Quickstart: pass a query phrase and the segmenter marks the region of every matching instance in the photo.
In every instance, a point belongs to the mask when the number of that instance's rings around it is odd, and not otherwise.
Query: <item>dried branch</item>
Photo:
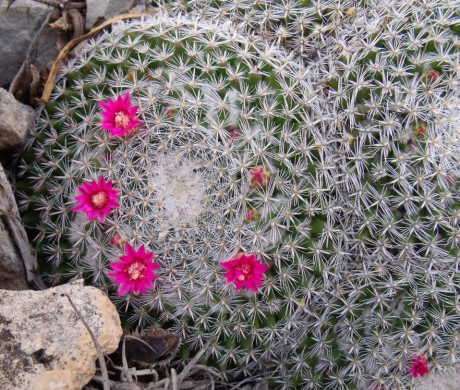
[[[179,389],[181,384],[189,375],[190,370],[195,367],[197,363],[201,358],[208,350],[212,340],[211,338],[204,346],[187,365],[183,369],[178,377],[178,383]]]
[[[129,382],[133,382],[130,372],[129,373],[130,370],[128,366],[126,355],[126,337],[123,338],[122,350],[122,354],[123,374],[128,381]]]

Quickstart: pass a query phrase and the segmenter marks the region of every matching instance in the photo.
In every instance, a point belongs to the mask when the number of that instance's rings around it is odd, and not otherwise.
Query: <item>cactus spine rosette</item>
[[[207,360],[232,378],[243,375],[265,376],[284,388],[303,387],[308,389],[403,388],[412,382],[411,370],[426,373],[426,370],[456,364],[459,351],[460,302],[459,287],[458,100],[458,39],[452,26],[456,22],[441,2],[430,9],[428,17],[439,22],[423,29],[417,16],[424,4],[397,2],[334,12],[335,2],[309,7],[300,2],[264,2],[271,25],[294,28],[283,40],[255,36],[249,33],[255,26],[243,21],[248,8],[231,8],[230,20],[161,13],[144,20],[122,23],[88,43],[64,68],[50,101],[41,109],[33,135],[23,153],[23,170],[27,180],[17,182],[25,222],[36,232],[37,253],[47,262],[42,265],[51,283],[84,276],[87,282],[108,290],[128,326],[145,327],[153,323],[181,333],[184,359],[209,342]],[[135,290],[118,296],[119,289],[108,275],[120,258],[129,259],[130,268],[122,281],[146,279],[144,263],[133,258],[137,249],[143,258],[154,259],[156,278],[142,294]],[[104,218],[90,219],[84,212],[73,211],[82,184],[97,182],[102,177],[111,184],[109,195],[93,193],[90,206],[102,211],[110,194],[120,206],[104,210]],[[288,46],[301,36],[310,39],[305,51],[296,53]],[[294,16],[283,16],[278,5],[288,3],[299,10]],[[228,3],[218,2],[206,11],[211,14]],[[239,9],[242,21],[239,27],[232,12]],[[413,361],[424,361],[422,369],[413,369]],[[299,27],[294,20],[315,20]],[[112,116],[107,110],[119,103]]]

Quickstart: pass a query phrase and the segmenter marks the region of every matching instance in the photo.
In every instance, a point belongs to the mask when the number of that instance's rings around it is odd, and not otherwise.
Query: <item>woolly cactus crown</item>
[[[455,13],[445,3],[408,3],[397,1],[367,5],[343,5],[333,2],[302,8],[298,2],[256,2],[267,11],[263,17],[249,9],[249,2],[218,3],[206,9],[209,17],[226,7],[228,19],[213,20],[179,14],[158,14],[147,19],[122,24],[92,41],[64,69],[51,100],[42,110],[24,158],[25,181],[18,183],[25,221],[38,231],[37,250],[49,263],[49,281],[61,281],[78,275],[108,290],[128,323],[142,327],[155,323],[181,333],[183,340],[182,357],[210,342],[207,359],[232,377],[242,374],[268,376],[286,388],[367,388],[373,386],[404,387],[410,380],[409,370],[413,356],[427,355],[433,368],[457,363],[460,315],[459,286],[458,127],[458,39],[451,26],[457,23]],[[159,265],[154,291],[117,297],[107,267],[125,253],[119,241],[150,249]],[[102,177],[120,191],[119,205],[101,222],[73,212],[78,185]],[[113,137],[101,127],[102,109],[96,104],[128,93],[143,125],[123,137]],[[241,254],[253,254],[269,269],[257,293],[227,284],[221,264]],[[259,25],[276,32],[284,22],[291,32],[283,38],[253,36],[247,31]],[[290,45],[302,37],[308,41],[290,51]],[[279,13],[289,3],[297,13]]]

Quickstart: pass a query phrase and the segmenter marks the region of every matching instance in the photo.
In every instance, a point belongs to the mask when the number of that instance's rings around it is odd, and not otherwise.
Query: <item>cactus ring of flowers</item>
[[[458,120],[451,86],[455,71],[448,61],[427,77],[428,64],[416,65],[433,55],[416,57],[403,72],[400,68],[408,57],[381,56],[393,29],[381,39],[378,29],[340,30],[359,13],[356,23],[375,18],[372,7],[364,13],[358,10],[341,15],[347,20],[326,29],[310,23],[295,28],[307,31],[315,52],[297,60],[279,46],[255,39],[234,25],[160,14],[138,21],[124,22],[91,41],[63,69],[50,101],[43,107],[22,156],[25,180],[18,182],[19,201],[50,284],[78,277],[107,290],[119,308],[126,326],[162,325],[183,336],[182,358],[208,345],[205,358],[230,378],[252,375],[264,376],[287,388],[325,389],[403,387],[418,375],[424,375],[432,361],[448,365],[458,360],[460,315],[459,276],[460,216],[457,159],[451,139]],[[91,194],[86,214],[74,204],[84,183],[96,183],[102,179],[111,187]],[[339,30],[353,39],[358,33],[362,49],[348,54],[336,35]],[[412,43],[418,30],[416,21],[394,26],[411,30],[404,37]],[[441,35],[427,33],[426,41],[436,47]],[[416,54],[424,48],[407,43]],[[385,32],[390,15],[380,23]],[[454,39],[446,29],[443,40]]]

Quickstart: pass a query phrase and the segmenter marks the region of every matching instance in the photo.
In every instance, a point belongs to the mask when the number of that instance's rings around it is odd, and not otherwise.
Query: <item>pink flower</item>
[[[106,215],[110,213],[112,209],[120,206],[117,200],[120,190],[112,188],[112,181],[106,182],[104,177],[101,176],[98,181],[93,181],[90,183],[83,183],[79,188],[80,194],[74,198],[79,202],[76,206],[72,208],[72,211],[79,212],[85,212],[90,220],[93,220],[97,217],[102,224],[105,220]]]
[[[262,166],[257,166],[255,167],[250,169],[249,174],[250,172],[251,178],[250,187],[254,188],[257,187],[265,187],[267,184],[270,178],[271,174],[269,170]]]
[[[102,128],[110,131],[112,136],[124,136],[130,133],[143,123],[136,117],[138,106],[131,106],[130,94],[128,91],[124,96],[120,96],[114,101],[110,99],[105,103],[100,101],[98,104],[103,110],[102,115],[103,113],[104,118],[101,123]]]
[[[412,359],[412,365],[410,371],[415,378],[419,375],[422,377],[429,372],[428,363],[428,361],[426,357],[422,355],[423,356],[418,356]]]
[[[426,136],[428,132],[428,128],[426,124],[422,123],[418,125],[418,126],[414,128],[414,132],[416,136],[421,137],[422,137]]]
[[[125,255],[120,256],[120,261],[109,264],[113,271],[109,272],[108,276],[114,279],[114,283],[121,285],[118,292],[118,296],[121,296],[131,291],[136,295],[140,293],[146,293],[148,289],[153,289],[154,285],[153,281],[159,277],[153,272],[161,266],[153,261],[154,253],[152,252],[146,252],[143,244],[137,251],[128,243],[125,244],[126,251]]]
[[[240,130],[236,127],[231,127],[229,130],[230,141],[234,141],[236,139],[240,136]]]
[[[241,254],[238,257],[232,260],[221,263],[221,266],[228,271],[225,275],[228,284],[234,282],[237,290],[241,289],[243,287],[258,292],[258,287],[262,285],[262,280],[265,276],[264,273],[270,268],[263,264],[252,254],[249,255]]]
[[[245,219],[244,222],[246,223],[250,223],[251,221],[258,220],[260,217],[260,213],[256,210],[252,209],[248,209],[246,213]]]
[[[111,241],[111,243],[116,246],[121,247],[119,248],[123,247],[126,242],[126,239],[119,234],[120,233],[116,233],[112,236]]]
[[[434,70],[427,72],[426,77],[427,81],[436,81],[438,79],[439,75],[440,74],[436,71]]]

